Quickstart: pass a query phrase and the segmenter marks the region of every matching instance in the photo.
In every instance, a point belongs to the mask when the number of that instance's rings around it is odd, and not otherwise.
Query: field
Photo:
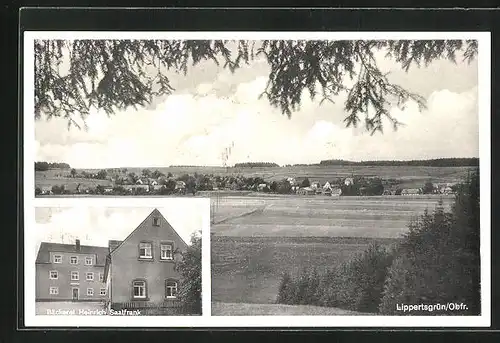
[[[364,237],[397,238],[405,231],[409,220],[427,210],[432,211],[441,198],[445,207],[449,208],[453,200],[453,196],[395,196],[363,197],[283,196],[233,196],[222,198],[213,207],[213,216],[215,223],[212,228],[212,234],[219,236],[312,237],[316,236],[339,237]]]
[[[224,303],[216,302],[212,304],[212,314],[223,316],[226,315],[238,316],[253,315],[278,315],[285,316],[296,315],[321,316],[342,315],[346,316],[353,315],[371,315],[373,314],[362,313],[335,308],[329,308],[304,305],[290,306],[292,305],[270,304],[256,304],[234,303]]]
[[[220,199],[214,218],[216,224],[212,225],[212,298],[214,302],[269,304],[275,303],[281,274],[286,271],[296,274],[303,268],[315,268],[320,271],[343,262],[364,251],[371,242],[377,241],[385,245],[395,243],[407,229],[409,220],[427,209],[431,212],[441,198],[445,207],[450,207],[453,197],[427,196],[409,197],[399,196],[377,197],[314,197],[264,196],[262,197],[229,197]]]
[[[400,179],[407,183],[419,182],[421,187],[425,181],[430,180],[433,182],[455,182],[467,175],[467,171],[474,169],[470,167],[418,167],[396,166],[294,166],[290,167],[272,167],[236,168],[232,167],[228,168],[220,167],[182,167],[148,168],[152,170],[157,169],[166,174],[170,172],[175,175],[201,173],[205,174],[224,175],[242,175],[248,177],[261,177],[268,181],[279,180],[288,177],[302,178],[307,177],[312,180],[323,182],[332,180],[333,178],[351,176],[351,174],[362,176],[375,176],[386,179],[391,178]],[[143,168],[128,168],[129,172],[141,173]]]
[[[100,180],[92,179],[78,178],[66,177],[70,171],[68,170],[50,170],[46,171],[35,171],[35,187],[42,187],[66,185],[67,187],[75,189],[78,184],[82,184],[82,186],[93,187],[100,185],[106,186],[107,185],[111,185],[111,182],[106,180]]]
[[[220,237],[214,236],[211,243],[212,263],[212,300],[222,302],[271,304],[275,302],[278,291],[279,280],[282,272],[287,271],[296,274],[303,268],[316,268],[320,271],[349,259],[355,254],[365,249],[373,239],[353,238],[345,238],[303,237],[299,238],[269,237],[265,238],[249,237]],[[381,244],[391,244],[396,240],[380,239]]]

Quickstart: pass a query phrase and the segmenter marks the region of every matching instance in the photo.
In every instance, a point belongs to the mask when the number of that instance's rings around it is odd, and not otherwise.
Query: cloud
[[[293,113],[290,119],[268,103],[267,99],[257,99],[265,87],[267,80],[264,66],[243,68],[240,74],[223,70],[212,74],[212,78],[192,85],[167,97],[153,109],[127,110],[108,118],[104,113],[93,112],[88,119],[89,131],[67,130],[65,119],[56,119],[36,122],[36,160],[63,161],[76,168],[130,167],[157,167],[173,165],[222,165],[221,155],[225,148],[233,145],[228,164],[250,161],[267,161],[282,164],[315,163],[322,159],[339,158],[354,160],[379,159],[409,159],[478,156],[477,78],[457,76],[457,70],[464,70],[466,75],[474,74],[463,63],[439,73],[417,68],[411,72],[413,79],[406,79],[396,72],[404,88],[421,88],[424,82],[431,86],[425,89],[428,108],[420,113],[415,103],[408,103],[404,110],[392,109],[391,113],[406,125],[394,132],[388,122],[383,133],[371,136],[361,128],[346,128],[344,123],[343,96],[335,98],[336,103],[319,105],[319,100],[312,101],[304,92],[300,111]],[[392,69],[386,62],[383,69]],[[459,80],[460,88],[453,82]]]

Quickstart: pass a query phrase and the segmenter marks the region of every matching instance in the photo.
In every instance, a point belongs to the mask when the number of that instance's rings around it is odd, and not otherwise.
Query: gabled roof
[[[175,235],[177,235],[178,239],[187,246],[187,243],[183,240],[172,226],[165,218],[158,209],[155,208],[134,230],[122,241],[112,241],[114,242],[118,242],[120,243],[116,245],[113,250],[109,250],[109,246],[108,248],[109,254],[113,255],[113,252],[117,251],[122,244],[123,242],[127,241],[128,238],[132,236],[135,231],[142,227],[145,222],[150,218],[153,216],[158,216],[171,228]]]
[[[109,240],[108,242],[108,246],[109,252],[111,252],[119,246],[123,241],[115,240]]]
[[[40,246],[36,260],[36,264],[50,263],[50,252],[70,253],[87,254],[96,254],[96,265],[100,265],[104,266],[107,253],[109,252],[107,247],[80,245],[80,250],[77,251],[75,244],[66,244],[56,243],[42,242]]]

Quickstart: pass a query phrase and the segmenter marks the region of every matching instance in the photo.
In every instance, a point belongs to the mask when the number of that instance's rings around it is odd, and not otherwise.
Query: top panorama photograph
[[[106,197],[110,196],[207,197],[211,198],[211,247],[212,315],[481,315],[479,196],[478,40],[261,40],[257,41],[177,40],[34,40],[35,197]],[[402,309],[403,304],[441,304],[439,308]]]
[[[35,40],[34,110],[35,122],[35,192],[36,197],[59,196],[208,196],[212,197],[281,194],[292,196],[361,196],[443,194],[454,193],[459,182],[478,166],[479,147],[477,93],[478,82],[477,41],[438,40],[242,41],[174,40]]]

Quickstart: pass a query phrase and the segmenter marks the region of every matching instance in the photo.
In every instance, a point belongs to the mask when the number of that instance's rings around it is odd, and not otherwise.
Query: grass
[[[357,253],[364,251],[374,239],[360,238],[310,237],[220,237],[214,236],[211,243],[212,263],[212,301],[239,303],[258,303],[271,304],[275,302],[282,272],[289,271],[293,274],[299,273],[302,268],[316,268],[319,272],[349,259]],[[388,245],[396,241],[393,239],[377,239],[382,244]]]
[[[296,315],[321,316],[342,315],[346,316],[353,315],[373,315],[371,314],[362,313],[335,308],[320,307],[316,306],[300,305],[265,304],[232,303],[212,302],[212,315],[221,316],[231,315],[234,316],[257,315],[276,315],[291,316]]]
[[[218,302],[271,304],[275,302],[282,273],[286,271],[296,274],[303,268],[325,270],[351,259],[354,255],[363,252],[374,240],[386,245],[394,243],[404,233],[411,218],[427,210],[432,211],[439,200],[443,198],[443,205],[449,208],[454,198],[433,196],[413,197],[342,197],[338,198],[277,196],[275,197],[229,197],[221,199],[214,217],[225,218],[223,222],[212,226],[212,299]],[[244,215],[255,209],[260,210]]]
[[[59,185],[66,185],[75,189],[78,184],[89,187],[94,187],[97,185],[102,185],[104,186],[111,185],[111,182],[107,180],[101,180],[81,178],[76,178],[68,177],[64,176],[65,175],[69,174],[69,171],[55,170],[50,170],[46,171],[35,171],[35,187],[50,186]],[[57,176],[60,174],[63,176]]]
[[[212,226],[212,233],[221,236],[245,236],[302,237],[318,236],[341,237],[364,237],[397,238],[406,231],[408,222],[415,216],[423,213],[426,209],[432,211],[441,198],[445,207],[449,207],[453,200],[453,196],[389,197],[327,197],[319,196],[311,197],[289,196],[261,197],[228,197],[220,199],[216,207],[214,199],[214,208],[213,219],[217,224]]]

